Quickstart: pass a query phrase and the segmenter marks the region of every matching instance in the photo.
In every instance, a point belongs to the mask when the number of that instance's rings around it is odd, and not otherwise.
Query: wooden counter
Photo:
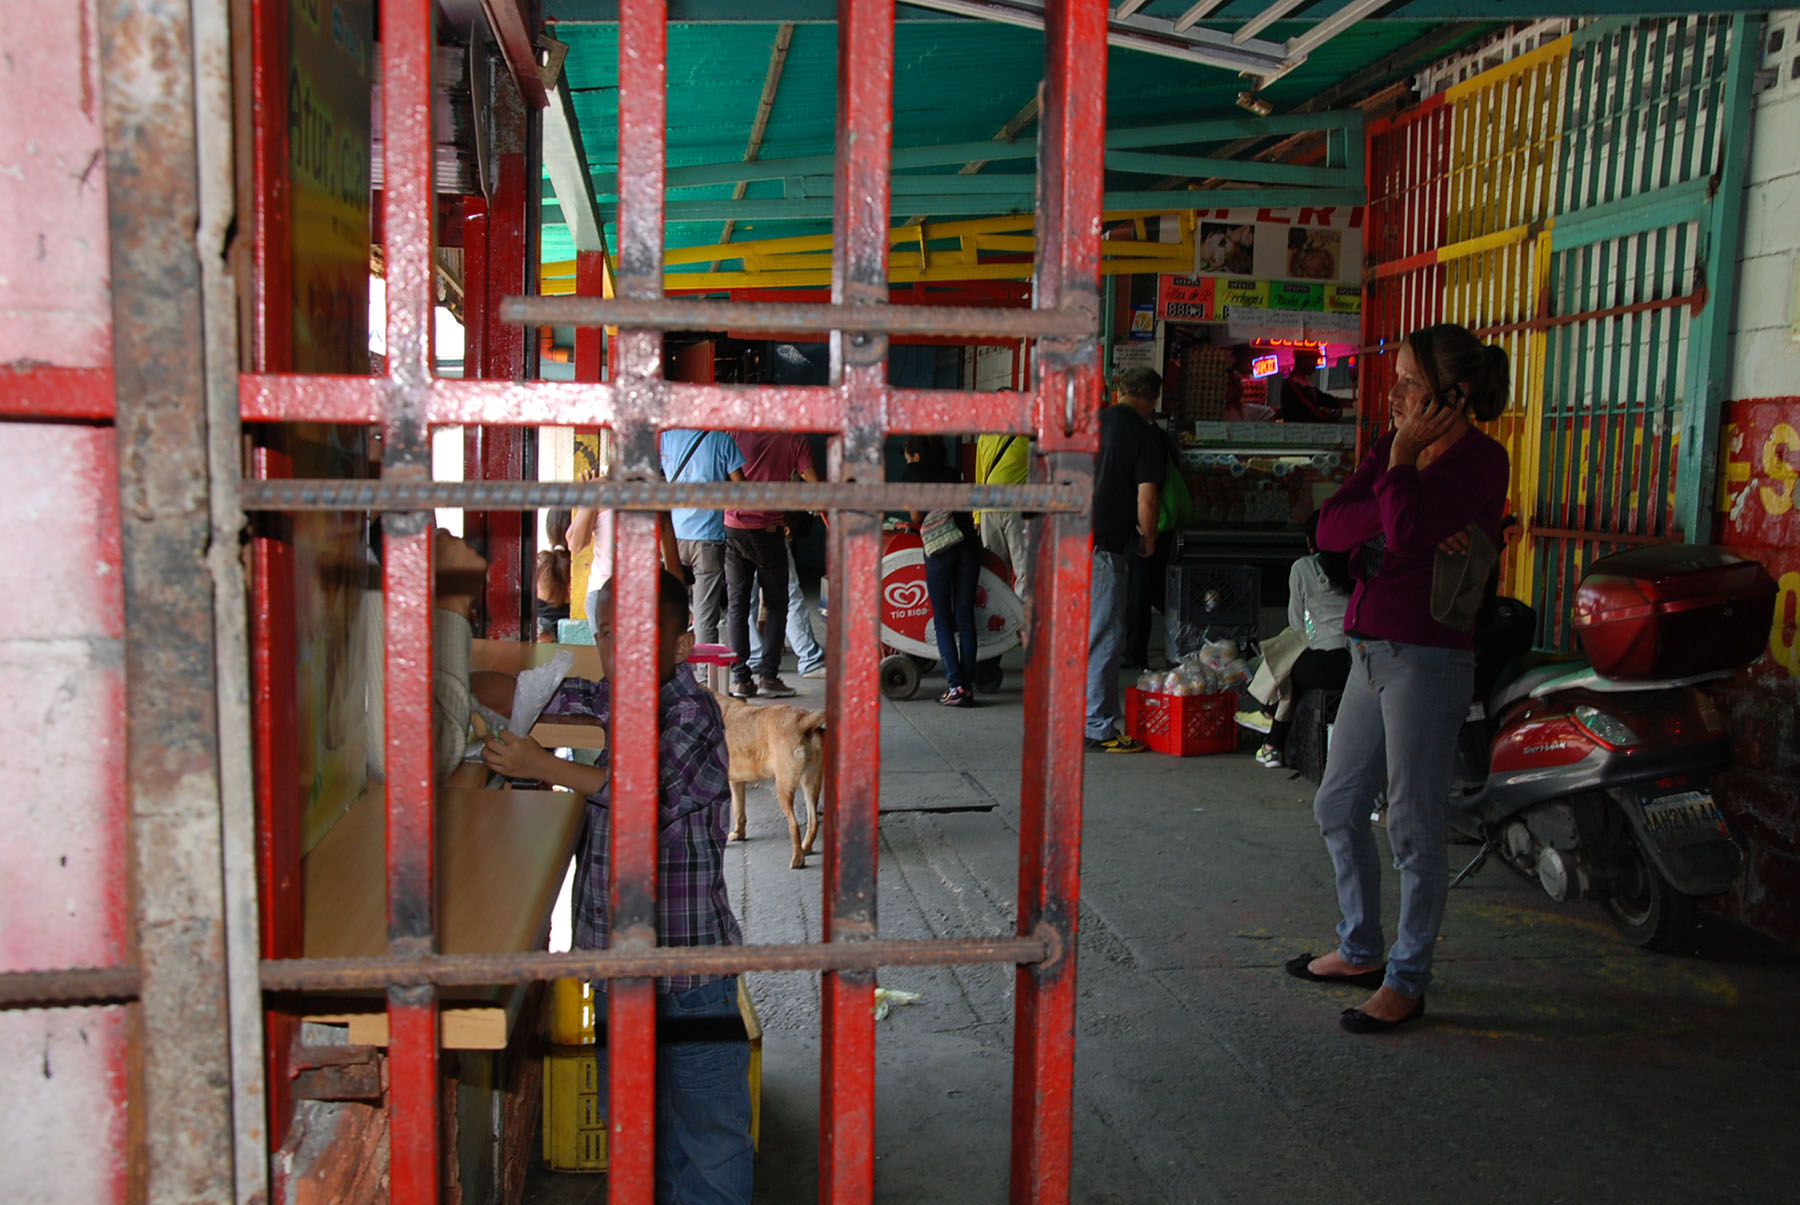
[[[444,953],[514,952],[544,948],[552,910],[586,815],[583,798],[568,791],[483,789],[454,783],[439,789],[437,907],[438,949]],[[385,849],[385,795],[378,783],[355,802],[303,861],[305,913],[304,953],[308,957],[378,956],[386,948]],[[500,1049],[505,1047],[510,1011],[520,993],[510,988],[445,989],[441,1021],[443,1046],[453,1049]],[[367,1003],[339,998],[307,1020],[349,1025],[351,1045],[386,1045],[387,1019],[378,996]]]

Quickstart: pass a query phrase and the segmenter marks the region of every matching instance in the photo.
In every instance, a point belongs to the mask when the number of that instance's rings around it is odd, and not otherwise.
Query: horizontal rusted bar
[[[413,511],[449,507],[488,511],[588,506],[614,510],[657,511],[677,508],[836,511],[882,511],[907,509],[1016,510],[1041,513],[1079,512],[1091,505],[1091,498],[1078,486],[1050,483],[1005,485],[917,483],[877,483],[609,482],[445,481],[437,482],[355,479],[273,479],[241,481],[242,506],[249,511]]]
[[[1052,942],[1044,937],[995,937],[941,940],[886,940],[701,947],[663,947],[637,952],[592,951],[435,955],[413,958],[381,956],[363,958],[263,960],[260,980],[265,991],[345,991],[429,983],[440,988],[483,986],[560,978],[604,979],[661,977],[679,974],[724,975],[752,971],[813,971],[995,963],[1036,964],[1050,959]]]
[[[1006,338],[1087,339],[1098,335],[1095,314],[1078,310],[873,304],[852,306],[796,303],[720,302],[689,298],[640,299],[532,296],[507,298],[501,303],[502,322],[530,325],[616,326],[625,329],[680,330],[736,330],[757,332],[842,331],[872,334],[929,335]]]
[[[138,999],[142,974],[137,966],[126,965],[100,968],[75,968],[0,973],[0,1008],[28,1008],[61,1007],[123,1003]]]
[[[635,953],[595,952],[436,955],[414,958],[383,956],[364,958],[263,960],[260,981],[265,991],[318,991],[380,989],[392,984],[467,987],[559,978],[646,978],[678,974],[729,974],[748,971],[812,971],[993,963],[1034,964],[1050,960],[1052,942],[1037,936],[700,947],[665,947]],[[137,998],[140,976],[137,966],[100,967],[0,973],[0,1008],[62,1007],[127,1002]]]

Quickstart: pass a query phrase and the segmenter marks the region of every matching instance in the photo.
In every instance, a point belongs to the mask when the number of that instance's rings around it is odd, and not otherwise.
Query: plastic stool
[[[707,665],[706,685],[716,693],[724,694],[728,691],[730,667],[736,663],[736,656],[729,646],[718,644],[696,644],[686,660],[689,665]]]

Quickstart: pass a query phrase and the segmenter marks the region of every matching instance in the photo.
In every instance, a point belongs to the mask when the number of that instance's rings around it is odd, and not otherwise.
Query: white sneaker
[[[1242,710],[1237,712],[1235,718],[1238,725],[1248,729],[1266,734],[1272,730],[1272,718],[1268,713],[1258,710]]]
[[[1256,763],[1266,768],[1284,768],[1284,763],[1279,752],[1271,744],[1265,744],[1256,751],[1255,758]]]
[[[802,672],[798,675],[804,679],[824,679],[827,675],[825,665],[820,665]]]

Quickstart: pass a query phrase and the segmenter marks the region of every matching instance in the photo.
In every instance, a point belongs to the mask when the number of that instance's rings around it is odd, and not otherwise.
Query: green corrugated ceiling
[[[901,148],[989,140],[1035,96],[1042,70],[1043,34],[1036,30],[989,22],[942,17],[896,22],[894,145]],[[671,167],[738,163],[745,155],[779,25],[737,22],[670,25],[668,58],[668,162]],[[1108,128],[1114,130],[1246,115],[1235,102],[1250,81],[1231,71],[1113,46],[1108,55]],[[1385,20],[1360,22],[1326,43],[1262,94],[1281,114],[1359,74],[1369,92],[1447,53],[1441,41],[1426,58],[1406,50],[1440,29],[1438,22]],[[765,160],[832,153],[835,114],[837,27],[829,21],[795,25],[759,158]],[[559,23],[552,30],[570,49],[564,66],[610,246],[614,246],[618,27],[609,23]],[[829,232],[829,219],[766,217],[736,222],[733,241]],[[718,243],[725,224],[720,220],[670,222],[667,239],[671,248]],[[572,245],[547,186],[543,257],[547,263],[572,258]],[[732,184],[670,190],[669,203],[730,198]],[[992,162],[978,173],[985,178],[1033,172],[1031,160]],[[998,211],[972,204],[961,212],[895,212],[896,223],[922,215],[944,220]],[[1258,36],[1278,42],[1306,31],[1311,23],[1277,22]],[[1153,177],[1109,174],[1108,188],[1151,188]],[[780,198],[780,183],[750,182],[747,198]],[[1469,22],[1453,44],[1467,44],[1495,27]],[[957,166],[908,172],[956,178]],[[1209,153],[1206,144],[1174,148],[1187,156]],[[1035,138],[1034,123],[1020,137]]]

